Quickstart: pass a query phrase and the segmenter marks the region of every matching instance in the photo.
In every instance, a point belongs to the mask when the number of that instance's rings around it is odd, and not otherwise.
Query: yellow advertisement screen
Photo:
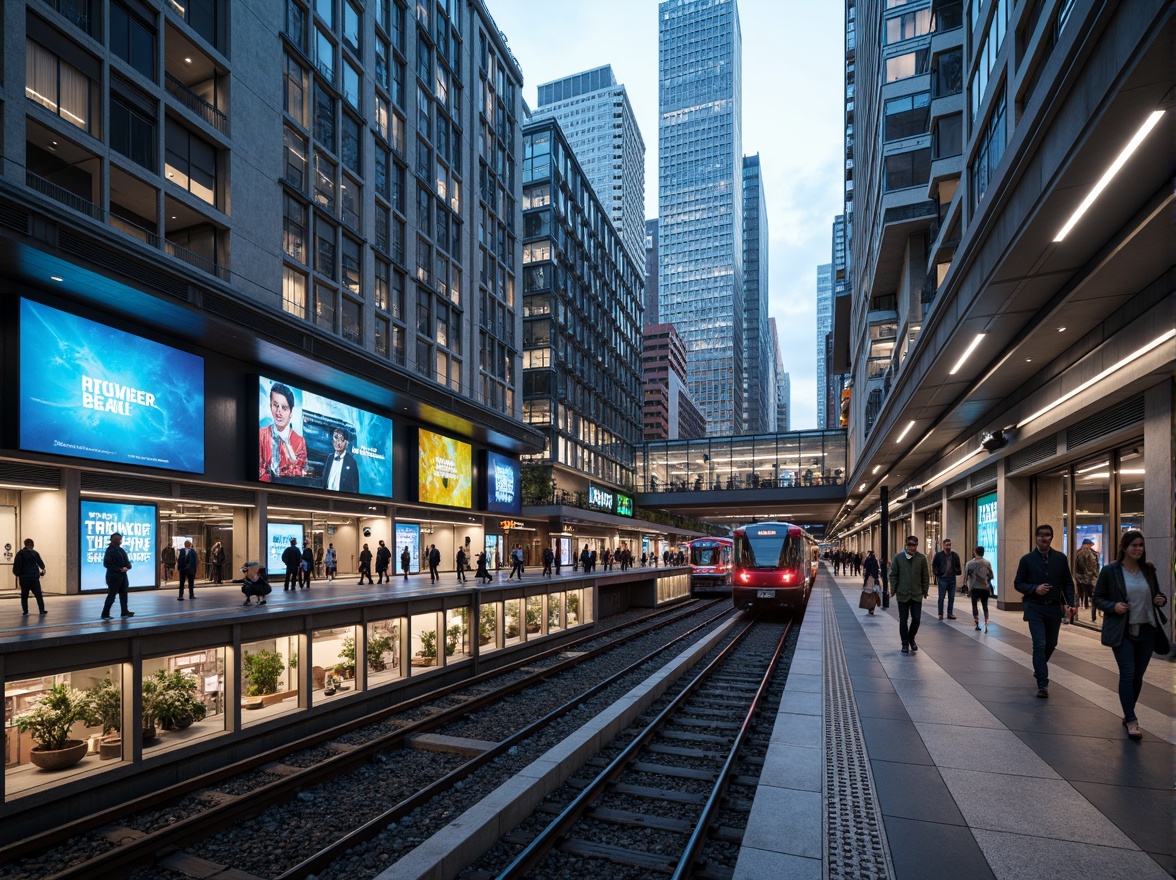
[[[421,429],[418,433],[419,461],[418,481],[420,502],[469,509],[472,505],[472,448],[470,444]]]

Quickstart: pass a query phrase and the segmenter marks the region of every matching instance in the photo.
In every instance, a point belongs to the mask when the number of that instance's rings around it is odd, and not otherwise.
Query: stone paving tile
[[[1101,880],[1168,880],[1168,874],[1145,852],[1098,845],[1086,842],[975,830],[975,838],[987,857],[993,873],[998,880],[1073,880],[1077,877]],[[959,878],[965,875],[954,872]]]
[[[1062,778],[1014,733],[1005,729],[993,729],[951,724],[922,724],[917,728],[936,767],[975,770],[999,774],[1006,774],[1057,779]]]
[[[949,877],[959,880],[996,880],[994,874],[971,831],[965,827],[892,817],[886,819],[886,829],[897,880],[944,880]]]
[[[875,786],[883,813],[888,818],[895,817],[962,826],[966,823],[936,766],[890,762],[874,760],[871,765]]]
[[[744,846],[740,851],[732,880],[764,880],[764,878],[788,878],[788,880],[822,880],[822,862],[820,858],[807,858],[788,854],[772,852]]]
[[[745,831],[743,845],[763,850],[782,852],[814,859],[822,858],[822,800],[820,791],[806,791],[761,785],[756,792],[754,806]]]

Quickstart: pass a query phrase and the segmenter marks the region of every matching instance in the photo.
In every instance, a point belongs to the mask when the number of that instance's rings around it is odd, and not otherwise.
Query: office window
[[[305,319],[307,315],[307,303],[306,299],[307,291],[305,275],[289,267],[283,267],[283,309],[301,319]]]
[[[373,303],[377,309],[387,311],[389,306],[389,278],[391,270],[390,264],[376,257],[374,271],[374,280]]]
[[[377,145],[374,154],[374,176],[375,192],[386,200],[389,198],[389,191],[388,169],[390,161],[390,153]]]
[[[377,95],[375,102],[375,115],[374,119],[378,135],[386,141],[389,141],[389,126],[390,106],[387,100]]]
[[[113,53],[137,71],[150,79],[155,80],[156,51],[155,32],[154,24],[143,20],[134,14],[125,6],[116,0],[110,4],[110,46]]]
[[[404,118],[397,113],[393,113],[391,119],[391,133],[392,137],[391,142],[393,149],[402,156],[405,156],[406,146],[406,124]]]
[[[891,155],[885,157],[885,179],[884,190],[889,191],[913,187],[926,184],[929,178],[930,166],[930,149],[922,149]]]
[[[335,15],[334,4],[335,0],[314,0],[315,11],[328,27],[332,29],[335,27]]]
[[[335,99],[324,89],[316,84],[315,95],[315,110],[314,137],[319,144],[332,152],[336,152],[337,148],[336,109]]]
[[[390,356],[390,321],[385,317],[377,315],[375,319],[374,336],[374,344],[376,355],[386,358]]]
[[[297,0],[287,0],[286,7],[286,19],[285,34],[304,54],[308,54],[307,31],[307,25],[306,12]]]
[[[360,185],[347,174],[341,176],[340,193],[341,218],[346,225],[355,230],[359,230],[361,226],[361,216],[362,194]]]
[[[418,230],[422,232],[426,235],[432,236],[432,199],[428,190],[418,185],[418,193],[416,211],[417,216],[416,218]]]
[[[954,114],[937,119],[932,141],[933,159],[939,159],[959,155],[962,151],[962,114]]]
[[[405,205],[405,194],[407,171],[406,167],[398,162],[393,162],[391,184],[391,199],[392,207],[402,214],[406,214]]]
[[[342,132],[340,157],[344,166],[358,173],[362,172],[361,163],[361,148],[362,124],[348,113],[343,113],[340,127]]]
[[[316,217],[315,229],[316,233],[315,246],[315,270],[321,274],[335,281],[337,277],[336,258],[336,229],[331,223],[324,221],[322,217]]]
[[[418,85],[417,92],[417,122],[418,134],[430,140],[432,139],[431,118],[431,100],[427,91],[422,87]]]
[[[92,81],[78,69],[59,59],[56,55],[32,40],[26,40],[26,96],[67,121],[87,132],[95,133],[92,109]]]
[[[886,19],[885,24],[885,44],[891,44],[927,34],[930,30],[931,18],[931,12],[929,8],[899,15]]]
[[[938,98],[960,93],[962,89],[962,50],[958,48],[936,56],[932,80],[934,97]]]
[[[375,67],[374,74],[377,84],[387,90],[389,77],[388,68],[389,48],[385,40],[377,36],[375,47]]]
[[[152,172],[158,172],[156,153],[157,125],[155,113],[139,107],[138,102],[112,92],[110,103],[110,127],[109,138],[111,149]]]
[[[344,0],[342,5],[343,15],[343,28],[342,35],[344,40],[350,48],[359,55],[361,50],[361,14],[356,5],[348,0]]]
[[[284,77],[284,90],[285,112],[301,125],[306,127],[308,123],[307,118],[306,95],[308,75],[306,70],[297,62],[293,56],[287,55]]]
[[[1002,158],[1006,140],[1005,129],[1006,90],[1002,85],[986,125],[982,129],[977,138],[976,152],[969,170],[970,178],[970,196],[973,207],[979,205]]]
[[[328,35],[320,29],[316,28],[315,60],[317,69],[328,83],[333,83],[335,65],[335,46]]]
[[[284,130],[285,163],[284,180],[302,192],[307,192],[306,176],[308,165],[308,152],[307,139],[303,137],[287,126]]]
[[[359,110],[361,106],[360,101],[360,73],[349,61],[343,61],[343,97],[351,106]]]
[[[406,66],[404,62],[394,56],[392,60],[391,73],[391,90],[392,98],[396,105],[402,108],[405,106],[405,88]]]
[[[928,91],[885,101],[885,142],[913,137],[927,133],[928,128],[930,96]]]
[[[166,126],[165,139],[166,150],[165,171],[167,178],[173,183],[212,205],[216,205],[217,171],[217,155],[214,147],[197,135],[169,119]]]
[[[335,188],[337,177],[336,165],[316,150],[315,156],[314,183],[314,201],[321,207],[328,211],[333,213],[335,209]]]
[[[886,82],[892,82],[914,76],[922,70],[927,54],[927,49],[921,49],[913,52],[891,57],[886,59]]]
[[[340,322],[341,334],[344,339],[358,345],[362,345],[362,305],[348,296],[342,296],[340,312]]]
[[[338,294],[334,289],[321,285],[316,285],[313,316],[315,325],[332,333],[335,333],[336,302]]]
[[[283,231],[283,249],[286,254],[303,264],[307,263],[306,244],[307,216],[307,207],[287,194],[284,198]]]

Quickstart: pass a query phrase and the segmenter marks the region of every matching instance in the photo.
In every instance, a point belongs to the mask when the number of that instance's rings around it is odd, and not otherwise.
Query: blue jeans
[[[1024,605],[1024,618],[1028,623],[1033,645],[1032,658],[1034,675],[1039,688],[1044,689],[1048,688],[1049,680],[1047,663],[1057,645],[1062,616],[1060,605],[1045,606],[1027,601]]]
[[[937,577],[938,591],[938,614],[941,619],[944,614],[944,599],[946,594],[947,599],[948,615],[953,617],[954,613],[955,577]]]
[[[1141,625],[1139,635],[1133,638],[1126,632],[1120,645],[1112,648],[1119,670],[1118,691],[1125,721],[1137,720],[1135,709],[1136,702],[1140,694],[1146,669],[1153,651],[1154,631],[1150,625]]]

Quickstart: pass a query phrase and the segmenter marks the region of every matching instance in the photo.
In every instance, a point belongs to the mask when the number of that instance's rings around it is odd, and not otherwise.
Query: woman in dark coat
[[[476,576],[479,580],[483,579],[488,583],[493,579],[488,570],[486,553],[482,552],[477,555],[477,561]]]
[[[1102,568],[1094,590],[1093,602],[1105,615],[1101,638],[1102,644],[1111,647],[1119,669],[1119,696],[1124,715],[1123,724],[1130,739],[1140,740],[1142,736],[1135,710],[1146,670],[1155,645],[1156,628],[1161,625],[1157,609],[1168,601],[1160,590],[1155,569],[1146,559],[1144,536],[1139,530],[1131,529],[1122,535],[1116,561]]]

